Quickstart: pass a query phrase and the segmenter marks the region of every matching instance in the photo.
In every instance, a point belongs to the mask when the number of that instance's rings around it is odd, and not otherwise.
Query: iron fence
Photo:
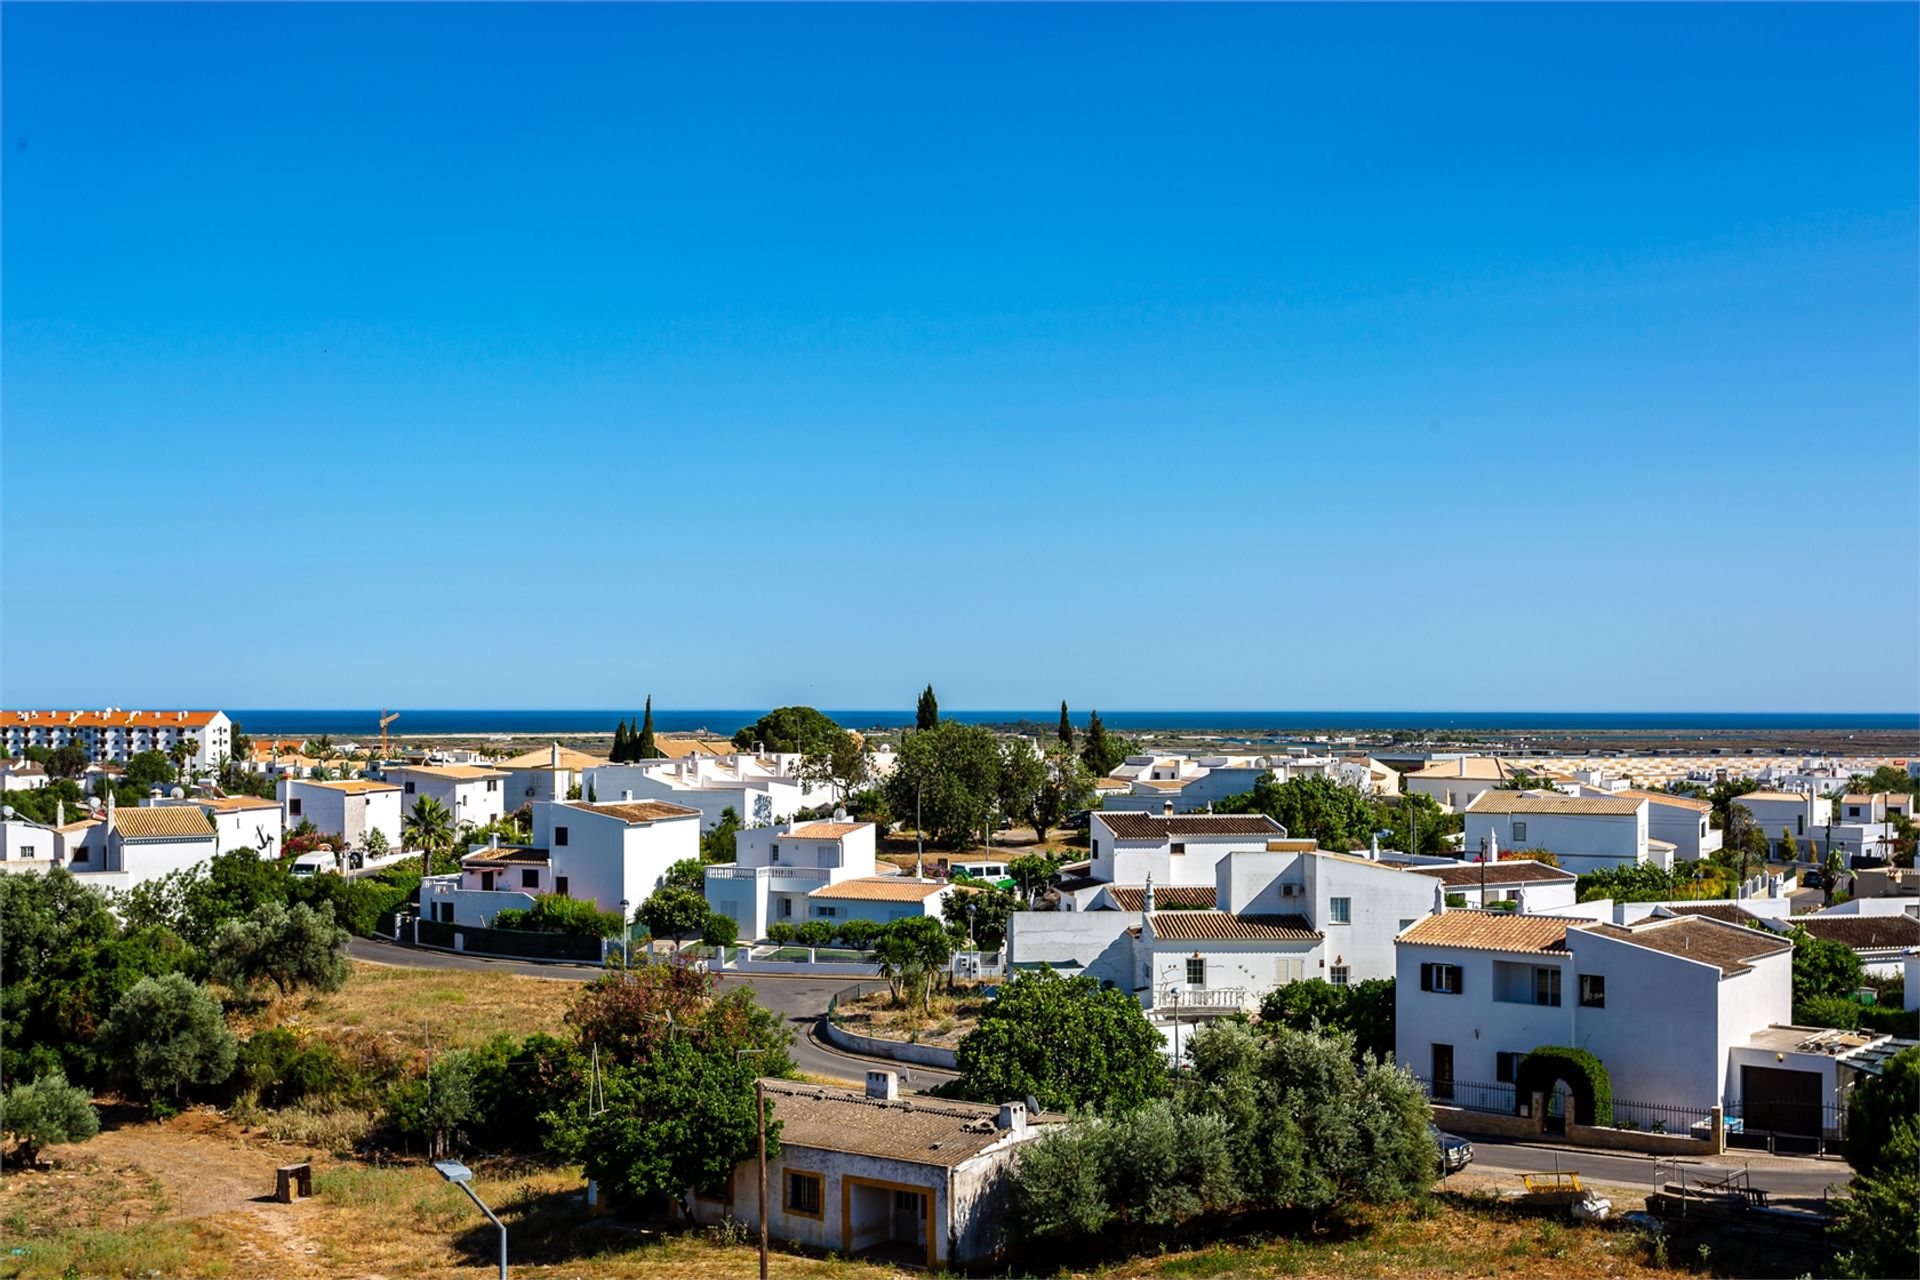
[[[1432,1101],[1443,1105],[1486,1114],[1517,1115],[1514,1087],[1511,1083],[1479,1083],[1415,1076]]]
[[[1728,1146],[1791,1154],[1825,1154],[1830,1144],[1843,1143],[1846,1135],[1846,1109],[1844,1105],[1822,1102],[1799,1102],[1749,1099],[1726,1105]]]
[[[1612,1100],[1612,1128],[1673,1136],[1703,1138],[1711,1135],[1711,1106],[1686,1106],[1626,1100],[1617,1097]]]

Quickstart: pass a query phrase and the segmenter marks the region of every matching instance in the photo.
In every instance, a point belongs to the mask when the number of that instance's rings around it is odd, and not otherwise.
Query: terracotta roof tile
[[[1156,910],[1213,910],[1216,906],[1217,892],[1214,886],[1191,886],[1169,885],[1155,887]],[[1107,891],[1118,909],[1128,912],[1140,912],[1144,910],[1145,886],[1113,886]]]
[[[1839,943],[1855,950],[1879,950],[1920,946],[1920,921],[1906,914],[1888,915],[1837,914],[1797,917],[1793,923],[1804,929],[1814,938]]]
[[[1219,911],[1155,911],[1150,918],[1156,938],[1177,941],[1279,941],[1302,942],[1319,940],[1322,936],[1305,917],[1297,914],[1277,915],[1240,915]]]
[[[1485,864],[1479,863],[1455,865],[1406,866],[1404,870],[1438,879],[1449,887],[1462,886],[1476,887],[1483,883],[1490,887],[1530,883],[1563,882],[1577,880],[1574,873],[1530,859],[1511,858]]]
[[[128,808],[115,809],[114,827],[123,838],[213,837],[215,833],[204,813],[195,805]]]
[[[817,821],[798,827],[786,833],[778,838],[830,840],[839,840],[869,824],[854,822],[839,822]]]
[[[1537,794],[1523,791],[1489,790],[1476,797],[1465,811],[1471,814],[1528,814],[1599,815],[1616,816],[1636,813],[1644,801],[1636,799],[1568,796],[1556,793]]]
[[[376,792],[398,792],[402,788],[397,784],[387,783],[369,779],[354,779],[319,781],[293,779],[288,781],[290,786],[323,788],[347,794],[366,794]]]
[[[974,1157],[1012,1135],[996,1127],[997,1106],[914,1097],[888,1101],[867,1098],[863,1091],[769,1079],[763,1082],[772,1120],[779,1122],[782,1147],[808,1148],[950,1168]],[[1052,1123],[1053,1117],[1041,1117],[1039,1123]]]
[[[1451,908],[1444,912],[1430,915],[1399,935],[1398,943],[1526,953],[1565,952],[1568,927],[1580,921],[1559,918]]]
[[[824,886],[808,893],[809,898],[857,901],[921,901],[948,888],[944,882],[914,880],[908,877],[890,876],[878,876],[854,879]]]
[[[1643,799],[1652,804],[1683,808],[1704,813],[1712,811],[1712,806],[1710,802],[1676,794],[1636,789],[1625,789],[1613,794],[1625,797]]]
[[[1588,926],[1588,932],[1685,959],[1718,966],[1726,977],[1750,970],[1748,960],[1791,949],[1791,943],[1778,935],[1723,922],[1697,914],[1644,921],[1627,927],[1604,924]]]
[[[631,825],[700,815],[699,809],[658,801],[631,801],[596,803],[570,801],[564,802],[566,807],[587,812],[618,818]]]
[[[1165,816],[1125,811],[1101,811],[1094,812],[1093,818],[1105,824],[1117,838],[1131,840],[1161,840],[1176,836],[1243,835],[1251,836],[1283,834],[1283,828],[1271,818],[1261,815],[1198,814]]]

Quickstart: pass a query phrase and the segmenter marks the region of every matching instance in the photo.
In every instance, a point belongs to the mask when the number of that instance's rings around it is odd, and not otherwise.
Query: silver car
[[[1465,1167],[1473,1158],[1473,1148],[1467,1140],[1447,1133],[1430,1124],[1428,1129],[1435,1144],[1445,1173],[1455,1172]]]

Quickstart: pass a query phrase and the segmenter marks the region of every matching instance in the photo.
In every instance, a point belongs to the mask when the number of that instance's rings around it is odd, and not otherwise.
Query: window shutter
[[[1429,992],[1433,990],[1432,972],[1434,966],[1429,963],[1421,963],[1420,968],[1420,990]]]
[[[1453,994],[1463,994],[1463,967],[1457,966],[1450,966],[1451,990]]]

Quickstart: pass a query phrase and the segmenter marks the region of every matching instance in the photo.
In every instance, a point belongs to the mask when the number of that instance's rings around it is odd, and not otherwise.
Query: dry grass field
[[[976,1026],[988,1001],[972,988],[960,987],[952,991],[936,991],[925,1011],[906,1004],[895,1006],[889,993],[883,990],[836,1005],[842,1026],[853,1033],[953,1048]]]
[[[504,974],[394,966],[355,961],[353,976],[338,993],[304,996],[277,1002],[264,1014],[263,1021],[393,1038],[418,1046],[427,1027],[437,1048],[474,1046],[501,1032],[523,1037],[538,1030],[559,1034],[565,1012],[580,989],[577,983]]]

